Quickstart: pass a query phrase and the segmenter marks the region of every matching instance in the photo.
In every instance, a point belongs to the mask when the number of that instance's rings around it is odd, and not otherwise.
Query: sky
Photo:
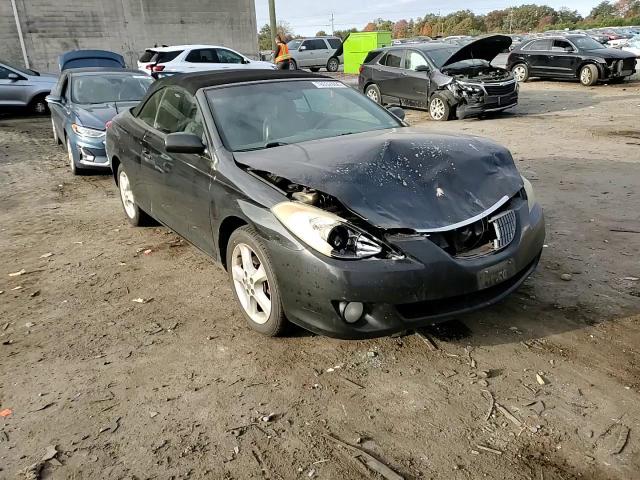
[[[395,21],[403,18],[408,19],[423,16],[427,13],[440,13],[444,15],[457,10],[469,9],[478,14],[483,14],[493,10],[532,3],[545,4],[555,8],[566,7],[577,10],[585,17],[600,0],[527,0],[523,1],[495,0],[450,0],[446,2],[430,0],[300,0],[276,0],[276,16],[279,21],[287,21],[296,35],[311,36],[321,29],[331,34],[331,16],[333,12],[335,29],[339,30],[354,27],[361,29],[370,21],[379,17]],[[269,22],[268,9],[268,0],[255,0],[258,28]]]

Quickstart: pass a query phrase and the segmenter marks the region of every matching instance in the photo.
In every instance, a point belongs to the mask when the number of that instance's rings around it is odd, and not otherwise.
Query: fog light
[[[346,322],[351,324],[356,322],[361,319],[364,312],[364,305],[359,302],[340,302],[339,306],[340,312],[343,318]]]
[[[92,162],[95,160],[95,157],[91,151],[81,146],[80,150],[82,157],[82,159]]]

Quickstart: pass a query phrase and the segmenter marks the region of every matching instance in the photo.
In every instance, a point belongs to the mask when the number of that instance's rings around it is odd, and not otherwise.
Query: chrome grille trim
[[[489,219],[489,223],[493,225],[497,237],[494,241],[494,251],[497,251],[509,245],[515,236],[517,223],[516,220],[516,213],[512,210],[508,210]]]

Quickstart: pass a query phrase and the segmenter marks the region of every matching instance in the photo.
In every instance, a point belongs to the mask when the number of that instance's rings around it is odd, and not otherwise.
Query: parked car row
[[[406,126],[400,107],[384,108],[337,80],[301,71],[235,70],[175,75],[155,82],[137,107],[124,109],[106,127],[106,152],[127,220],[136,227],[151,217],[175,231],[227,269],[231,289],[249,326],[266,335],[280,335],[289,321],[316,333],[345,338],[365,338],[417,328],[495,303],[514,291],[536,268],[545,239],[544,216],[530,183],[519,174],[510,153],[502,147],[477,137],[431,133]]]
[[[369,52],[360,69],[359,90],[377,103],[407,106],[427,109],[433,120],[441,121],[502,111],[514,107],[518,101],[518,83],[527,81],[531,77],[562,79],[576,79],[588,87],[602,81],[621,82],[635,73],[636,57],[634,53],[606,47],[584,34],[547,36],[522,41],[509,55],[506,68],[495,67],[491,63],[498,54],[509,49],[513,39],[504,35],[492,35],[479,38],[461,47],[438,41],[398,44]]]

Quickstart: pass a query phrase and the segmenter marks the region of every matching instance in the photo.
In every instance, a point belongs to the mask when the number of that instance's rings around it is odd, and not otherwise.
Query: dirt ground
[[[110,175],[71,177],[63,148],[54,146],[48,118],[0,117],[0,478],[31,478],[56,479],[312,478],[333,479],[377,478],[354,450],[342,448],[332,436],[370,453],[407,479],[640,479],[640,82],[585,88],[576,84],[534,81],[523,85],[520,105],[511,113],[482,120],[475,119],[438,124],[428,121],[425,112],[408,112],[408,121],[428,128],[487,136],[510,148],[522,172],[532,180],[547,218],[547,243],[538,272],[504,303],[430,329],[436,348],[417,335],[362,341],[338,341],[295,330],[287,338],[267,339],[247,328],[235,303],[224,271],[164,227],[132,228],[126,222]]]

